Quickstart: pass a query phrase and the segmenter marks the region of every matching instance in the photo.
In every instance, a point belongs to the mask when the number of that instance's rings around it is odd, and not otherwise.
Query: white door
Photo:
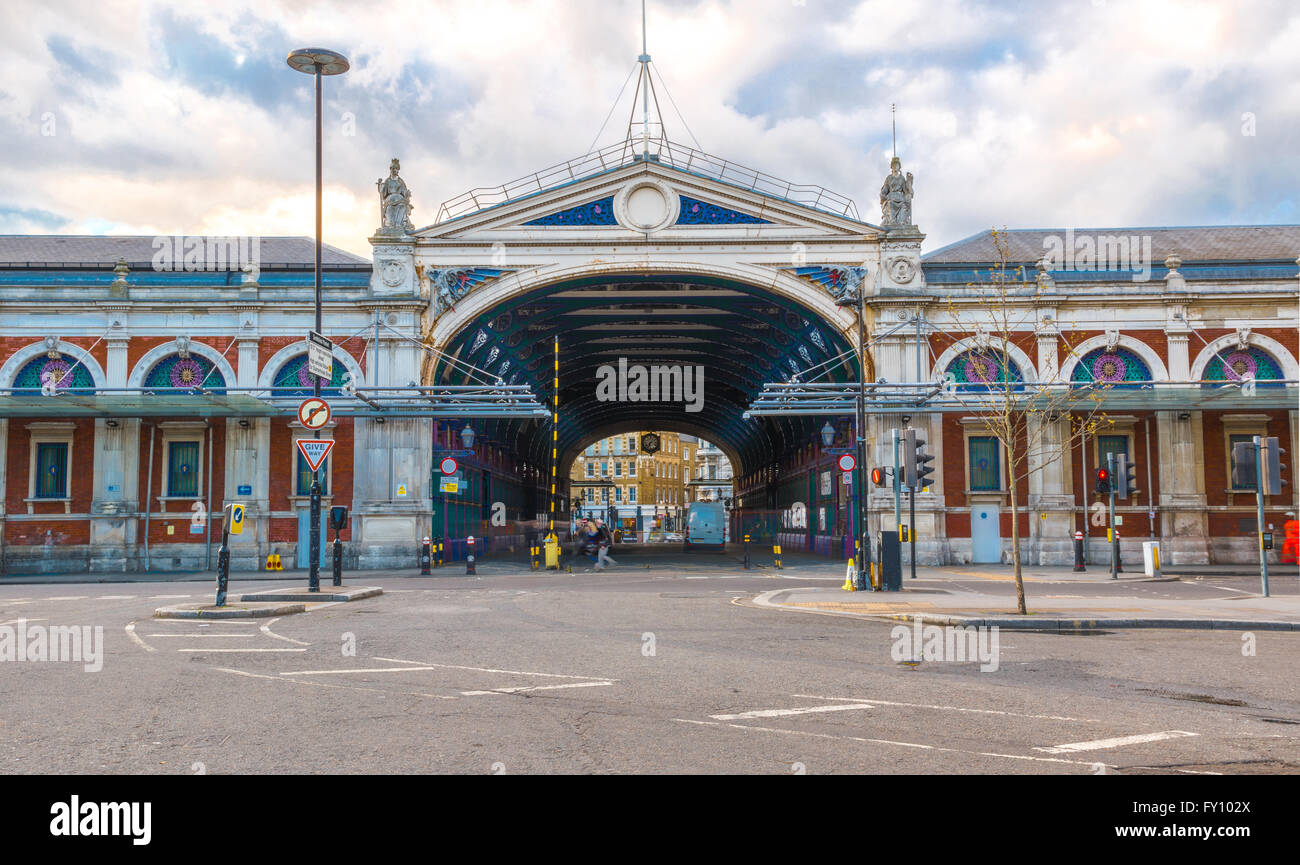
[[[971,520],[972,560],[975,563],[1001,563],[1001,550],[999,524],[999,509],[993,505],[977,505],[972,507]]]

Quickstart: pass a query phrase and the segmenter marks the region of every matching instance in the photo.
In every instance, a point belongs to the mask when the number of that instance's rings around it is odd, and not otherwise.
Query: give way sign
[[[310,470],[314,472],[318,471],[334,445],[334,440],[329,440],[298,439],[296,444],[307,463]]]

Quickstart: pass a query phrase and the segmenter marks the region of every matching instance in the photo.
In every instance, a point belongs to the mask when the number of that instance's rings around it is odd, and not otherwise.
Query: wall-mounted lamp
[[[905,426],[910,424],[911,416],[909,415],[901,415],[901,421]]]
[[[250,427],[250,422],[245,418],[240,418],[238,421],[238,425],[242,428],[246,429]]]
[[[1181,421],[1185,421],[1190,420],[1191,416],[1189,412],[1180,412],[1178,415],[1178,419]]]
[[[463,446],[467,449],[472,449],[476,439],[476,433],[467,422],[465,427],[461,430],[460,435]]]
[[[828,420],[820,431],[821,438],[824,446],[829,447],[833,443],[835,435],[835,431]]]
[[[105,425],[110,428],[116,428],[120,425],[118,421],[110,418],[105,421]]]

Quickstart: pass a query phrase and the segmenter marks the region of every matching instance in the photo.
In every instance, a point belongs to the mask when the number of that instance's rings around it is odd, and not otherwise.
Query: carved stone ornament
[[[44,338],[44,342],[46,349],[46,354],[48,358],[56,360],[60,358],[60,353],[58,347],[59,340],[57,336],[48,336]]]
[[[1113,353],[1117,349],[1120,334],[1118,330],[1105,330],[1106,340],[1106,350]]]
[[[916,275],[916,265],[910,258],[902,256],[895,256],[888,260],[887,265],[890,275],[894,282],[900,284],[910,283]]]
[[[402,262],[395,260],[387,260],[381,264],[381,277],[384,283],[390,287],[395,287],[401,284],[404,280],[406,276],[406,268]]]
[[[1237,349],[1244,352],[1249,346],[1251,331],[1250,327],[1245,327],[1236,329]]]
[[[183,359],[188,359],[190,356],[190,352],[189,348],[190,344],[190,339],[186,336],[179,336],[175,339],[179,357]]]

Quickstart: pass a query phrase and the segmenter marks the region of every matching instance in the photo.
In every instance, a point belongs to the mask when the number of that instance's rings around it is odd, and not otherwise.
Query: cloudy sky
[[[915,215],[931,249],[989,228],[1300,223],[1300,5],[1292,0],[1071,0],[1017,3],[944,0],[649,0],[649,50],[686,124],[665,104],[670,137],[717,155],[798,183],[820,184],[854,198],[864,219],[879,221],[877,193],[890,156],[890,103],[898,104],[898,153],[916,177]],[[0,52],[0,233],[312,234],[312,80],[285,66],[287,50],[311,44],[348,55],[353,70],[325,82],[326,241],[364,255],[379,218],[375,182],[397,155],[414,197],[416,226],[434,222],[439,203],[474,187],[496,185],[587,152],[640,52],[640,0],[430,0],[366,3],[7,0],[5,51]],[[630,85],[599,143],[623,137],[631,93]]]

